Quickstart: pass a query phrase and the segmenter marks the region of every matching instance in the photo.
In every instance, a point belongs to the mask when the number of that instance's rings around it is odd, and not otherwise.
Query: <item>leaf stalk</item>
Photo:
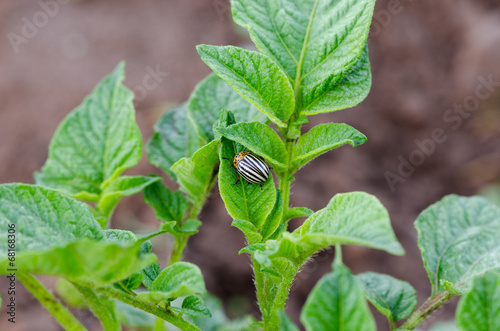
[[[19,273],[17,276],[19,280],[32,295],[46,308],[65,330],[78,331],[87,330],[65,306],[34,276],[30,274]]]

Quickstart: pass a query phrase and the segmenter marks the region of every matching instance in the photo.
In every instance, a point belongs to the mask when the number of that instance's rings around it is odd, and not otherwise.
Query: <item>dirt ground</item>
[[[321,122],[331,121],[348,123],[367,135],[369,141],[356,149],[344,147],[320,157],[299,172],[293,185],[292,204],[319,210],[338,192],[363,191],[376,195],[389,210],[395,232],[407,253],[405,257],[394,257],[384,252],[358,247],[346,247],[344,261],[356,273],[370,270],[387,273],[411,283],[418,291],[419,305],[430,293],[430,286],[417,246],[417,234],[412,221],[428,205],[451,193],[473,195],[487,185],[500,181],[500,3],[496,0],[378,0],[369,43],[373,80],[372,91],[365,101],[354,109],[313,117],[305,129]],[[210,72],[197,55],[195,45],[202,43],[220,45],[245,45],[250,41],[232,22],[227,2],[220,0],[71,1],[63,5],[22,42],[12,44],[8,37],[11,32],[21,35],[26,20],[31,21],[45,8],[39,2],[24,0],[2,0],[0,6],[0,182],[33,182],[32,175],[45,163],[49,142],[58,124],[120,60],[126,60],[126,85],[135,90],[144,92],[136,103],[137,118],[145,143],[152,134],[152,127],[166,107],[186,100],[196,83]],[[224,299],[229,313],[234,316],[248,312],[258,316],[248,256],[236,255],[244,245],[243,237],[231,224],[218,193],[214,190],[201,216],[203,223],[199,233],[190,240],[184,259],[200,266],[206,279],[208,291]],[[59,326],[31,295],[22,288],[18,296],[18,324],[8,324],[4,307],[0,312],[0,330],[60,330]],[[315,282],[329,270],[333,254],[327,251],[318,255],[315,261],[306,266],[295,282],[287,307],[287,312],[297,323],[301,307]],[[123,199],[113,219],[113,227],[143,232],[154,230],[158,223],[151,209],[143,203],[140,195]],[[140,89],[149,69],[158,67],[169,74],[153,90]],[[454,303],[439,311],[423,324],[426,328],[435,321],[453,318]],[[153,242],[161,261],[165,260],[172,241],[163,237]],[[128,174],[162,173],[144,159]],[[77,316],[92,330],[100,330],[99,323],[86,311],[76,311]],[[410,171],[399,164],[412,159],[420,164]],[[441,134],[432,151],[428,143],[436,129]],[[386,179],[388,172],[401,177],[391,186]],[[386,322],[377,314],[378,330],[387,330]],[[461,107],[471,110],[460,117],[452,111]],[[48,287],[53,287],[55,280],[49,277],[41,277]],[[0,280],[0,292],[5,298],[6,280]],[[428,155],[418,152],[420,145],[428,146]],[[477,88],[489,92],[478,97]]]

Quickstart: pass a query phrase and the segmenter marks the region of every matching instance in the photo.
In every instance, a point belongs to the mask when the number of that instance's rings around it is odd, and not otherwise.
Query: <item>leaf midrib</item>
[[[255,89],[253,85],[248,82],[244,77],[234,70],[234,69],[223,62],[222,61],[218,61],[218,63],[225,67],[227,69],[232,72],[238,77],[259,96],[262,101],[262,102],[271,112],[267,111],[266,114],[267,115],[283,125],[285,124],[282,120],[278,118],[274,112],[274,110],[269,103],[259,91]],[[232,56],[225,50],[227,47],[227,49],[231,48],[230,46],[226,46],[223,50],[234,60],[238,60]],[[242,97],[258,108],[260,108],[253,102],[242,95]],[[214,58],[212,54],[210,54],[204,50],[205,53],[211,57]],[[233,86],[233,84],[232,84],[228,81],[229,85]]]
[[[439,289],[439,272],[441,264],[441,260],[450,247],[455,244],[457,239],[467,233],[471,228],[469,227],[465,228],[461,231],[448,242],[439,256],[436,263],[436,267],[433,271],[434,278],[434,285],[433,292],[435,289],[436,293],[437,293]],[[489,226],[492,223],[496,221],[494,220],[491,221],[480,225],[477,225],[478,228],[481,228]],[[477,261],[476,259],[475,264]]]
[[[300,88],[301,77],[303,65],[305,59],[305,55],[307,48],[312,27],[312,23],[314,19],[319,1],[320,0],[316,0],[312,9],[309,20],[304,39],[300,57],[298,62],[294,86],[295,97],[297,98]],[[298,107],[298,104],[295,106]]]

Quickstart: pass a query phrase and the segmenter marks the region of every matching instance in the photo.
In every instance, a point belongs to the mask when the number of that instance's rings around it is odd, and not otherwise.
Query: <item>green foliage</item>
[[[60,277],[56,284],[56,291],[59,297],[71,308],[76,308],[83,309],[87,307],[84,296],[68,281]]]
[[[188,118],[186,111],[186,104],[166,111],[154,127],[155,133],[146,146],[146,150],[150,163],[158,167],[175,179],[175,175],[170,169],[175,163],[184,157],[189,157],[204,144],[202,139],[197,132],[195,126]]]
[[[8,224],[15,224],[19,235],[22,239],[16,245],[16,267],[24,273],[38,273],[62,277],[73,280],[104,285],[123,279],[135,272],[140,270],[154,261],[154,256],[150,254],[138,257],[139,245],[134,242],[120,242],[114,239],[108,239],[108,235],[101,229],[88,206],[62,194],[42,187],[20,184],[2,184],[0,188],[0,228],[8,229]],[[0,274],[6,274],[8,268],[7,259],[8,243],[4,240],[0,245],[0,251],[5,260],[0,261]],[[121,230],[114,230],[112,238],[116,237]]]
[[[418,245],[422,253],[422,257],[432,285],[433,295],[443,291],[444,282],[447,281],[456,290],[463,292],[467,290],[471,279],[489,270],[500,268],[500,243],[498,239],[500,231],[500,208],[480,197],[461,197],[454,195],[450,195],[429,207],[420,214],[415,222],[415,226],[419,234]]]
[[[199,45],[197,48],[202,60],[218,74],[222,78],[227,81],[232,88],[253,104],[271,120],[278,126],[285,127],[287,122],[294,110],[294,93],[291,85],[285,75],[281,70],[271,59],[260,53],[246,50],[231,46],[219,46]]]
[[[61,277],[57,290],[69,305],[89,308],[100,320],[105,330],[120,330],[120,323],[135,328],[165,330],[164,320],[183,330],[293,330],[299,330],[284,312],[285,303],[296,273],[321,249],[337,244],[337,255],[332,272],[323,277],[309,295],[300,317],[307,330],[375,330],[375,325],[364,296],[388,319],[391,331],[397,329],[396,321],[406,318],[398,330],[413,330],[426,317],[455,295],[465,293],[457,313],[458,326],[463,330],[488,330],[499,324],[500,276],[490,270],[500,268],[500,209],[482,198],[449,196],[422,212],[415,223],[419,236],[418,243],[432,285],[432,296],[416,311],[416,293],[409,283],[369,271],[355,277],[341,261],[340,245],[357,245],[383,250],[391,254],[404,255],[404,250],[395,237],[387,211],[376,197],[362,192],[335,194],[326,207],[315,212],[305,207],[290,207],[291,184],[295,172],[318,156],[346,144],[356,147],[367,140],[362,133],[344,123],[322,123],[302,135],[302,125],[308,123],[308,116],[355,106],[367,96],[371,85],[367,38],[375,0],[252,0],[231,0],[234,21],[248,29],[260,53],[231,46],[197,46],[201,58],[214,72],[199,83],[187,102],[166,112],[155,125],[155,133],[146,146],[149,161],[161,169],[179,185],[178,192],[167,188],[158,176],[119,176],[139,162],[142,152],[141,136],[136,123],[131,92],[123,86],[124,65],[120,64],[59,126],[49,147],[49,157],[41,172],[35,175],[36,183],[47,187],[19,184],[0,184],[0,226],[6,234],[15,224],[17,236],[15,266],[23,283],[57,319],[65,329],[84,329],[77,320],[30,274],[37,273]],[[220,301],[207,295],[202,272],[195,264],[179,261],[189,237],[197,233],[201,225],[199,214],[217,179],[220,194],[235,226],[245,234],[248,246],[240,251],[251,254],[258,302],[262,313],[262,322],[248,316],[233,320],[227,319]],[[132,231],[107,228],[114,209],[122,197],[141,192],[161,222],[158,231],[137,237]],[[263,158],[273,168],[269,179],[259,185],[240,180],[233,165],[233,157],[245,149]],[[173,236],[174,244],[165,270],[157,263],[148,239],[166,233]],[[10,243],[0,240],[0,274],[8,274]],[[308,218],[294,232],[288,232],[288,221],[301,217]],[[91,202],[92,207],[75,199]]]
[[[227,127],[218,129],[217,132],[228,139],[240,144],[249,150],[265,159],[273,167],[278,170],[283,170],[286,166],[286,159],[287,155],[285,146],[277,133],[268,126],[257,122],[251,123],[242,123],[231,125]]]
[[[299,138],[294,149],[292,164],[293,163],[294,169],[298,169],[313,159],[326,152],[348,143],[355,147],[365,142],[366,138],[364,135],[355,129],[345,124],[331,123],[324,123],[316,126]]]
[[[162,177],[154,176],[121,176],[111,181],[104,189],[101,195],[101,197],[98,203],[98,207],[105,216],[106,218],[110,216],[115,207],[122,197],[139,193],[153,183],[160,181]]]
[[[234,143],[224,137],[221,140],[219,182],[219,186],[220,194],[229,213],[235,219],[250,222],[258,230],[273,208],[276,198],[276,190],[273,184],[271,173],[269,179],[263,183],[262,188],[258,185],[254,184],[248,184],[243,178],[235,185],[238,178],[236,171],[232,165],[232,161],[237,152]]]
[[[352,192],[354,193],[337,194],[329,203],[325,208],[317,212],[308,218],[300,228],[300,235],[303,241],[308,244],[325,246],[342,243],[349,244],[355,244],[383,250],[396,255],[403,255],[404,251],[395,236],[391,227],[388,212],[378,200],[376,197],[363,192]]]
[[[256,121],[263,122],[267,120],[266,116],[250,103],[244,99],[229,86],[226,81],[214,74],[210,74],[198,84],[191,95],[187,109],[189,119],[194,123],[200,136],[207,142],[214,139],[214,134],[212,128],[213,124],[218,120],[221,109],[230,109],[233,113],[237,122],[252,122]]]
[[[459,304],[457,310],[457,323],[460,330],[465,331],[479,331],[496,330],[500,325],[500,274],[497,272],[489,272],[480,277],[476,277],[473,282],[471,291],[464,295]]]
[[[156,182],[146,187],[143,193],[144,200],[147,204],[154,208],[156,217],[163,222],[168,222],[175,221],[179,223],[183,220],[185,214],[188,208],[188,202],[181,192],[177,191],[173,192],[160,182]]]
[[[374,321],[371,315],[364,296],[363,290],[358,282],[344,264],[337,257],[333,267],[333,272],[324,276],[316,285],[308,297],[301,314],[301,321],[308,331],[325,330],[376,330]]]
[[[138,297],[140,300],[158,303],[166,300],[184,296],[197,295],[206,295],[206,290],[205,285],[201,271],[198,267],[193,264],[185,262],[176,262],[161,271],[152,283],[152,290],[151,292],[139,294]]]
[[[104,78],[91,94],[72,112],[61,122],[50,144],[48,159],[41,172],[35,175],[36,183],[56,189],[78,198],[94,202],[98,201],[104,187],[111,181],[120,175],[124,170],[132,167],[138,163],[142,154],[142,145],[140,132],[135,120],[135,114],[132,100],[133,93],[121,84],[124,78],[124,63],[120,63],[112,74]]]
[[[345,0],[333,2],[325,0],[308,1],[298,0],[273,1],[263,0],[250,1],[240,0],[232,0],[232,11],[235,22],[249,29],[250,35],[259,50],[274,60],[285,73],[295,90],[299,93],[296,97],[299,101],[298,108],[307,113],[318,113],[342,109],[341,106],[353,106],[367,95],[370,85],[369,66],[361,65],[354,71],[350,71],[357,65],[362,55],[372,17],[375,0]],[[352,93],[343,93],[339,86],[347,75],[352,76],[346,80],[355,84],[358,89],[351,92],[357,95],[351,103],[346,100]]]
[[[171,169],[176,175],[180,188],[189,198],[195,205],[203,204],[206,197],[212,187],[217,169],[218,161],[218,141],[213,141],[196,151],[191,158],[182,158],[173,165]]]
[[[147,289],[151,291],[153,290],[153,281],[157,278],[161,271],[160,265],[156,261],[146,267],[142,271],[142,282]],[[139,251],[140,256],[151,253],[152,246],[151,242],[147,241],[140,245],[140,253]]]
[[[279,312],[280,324],[280,330],[278,331],[299,331],[299,329],[282,310]]]
[[[213,316],[210,311],[206,306],[203,300],[200,296],[192,295],[193,296],[188,296],[184,299],[180,308],[176,307],[170,307],[170,309],[176,312],[189,315],[190,316],[201,317],[205,317],[209,318]]]
[[[383,314],[391,321],[396,321],[407,317],[412,313],[416,306],[417,302],[416,291],[408,282],[402,281],[388,275],[371,272],[366,272],[355,276],[360,282],[365,292],[366,298]]]

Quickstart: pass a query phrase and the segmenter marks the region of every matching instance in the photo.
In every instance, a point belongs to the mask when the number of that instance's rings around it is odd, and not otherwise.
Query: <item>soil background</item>
[[[365,191],[377,196],[389,211],[395,232],[407,253],[405,257],[395,257],[384,252],[358,247],[346,247],[344,260],[354,273],[371,270],[386,273],[410,282],[418,291],[419,305],[430,295],[430,286],[417,246],[417,233],[413,226],[416,216],[430,204],[451,193],[471,195],[500,180],[500,86],[492,87],[487,97],[474,104],[476,90],[481,84],[481,77],[500,83],[500,2],[496,0],[378,0],[369,42],[373,81],[371,92],[365,101],[353,109],[312,117],[304,131],[316,124],[327,121],[348,123],[367,135],[369,141],[355,149],[344,147],[322,156],[296,174],[291,200],[294,206],[305,206],[318,211],[338,192]],[[168,107],[185,101],[196,84],[211,71],[197,56],[195,45],[202,43],[220,45],[250,45],[250,39],[232,23],[228,2],[220,0],[168,0],[74,1],[58,6],[57,12],[21,44],[14,47],[7,36],[12,32],[20,36],[26,20],[32,22],[48,1],[2,0],[0,4],[0,183],[13,182],[33,183],[32,174],[43,166],[47,156],[49,142],[59,122],[91,92],[94,86],[122,60],[126,61],[126,86],[139,91],[150,67],[169,74],[155,88],[142,95],[136,103],[137,119],[145,143],[151,136],[153,125]],[[190,239],[184,259],[200,266],[205,277],[208,290],[223,299],[229,314],[235,317],[244,313],[258,314],[248,256],[236,254],[244,245],[244,238],[234,227],[215,188],[201,216],[203,223],[199,233]],[[8,323],[4,306],[0,311],[0,330],[61,330],[59,326],[37,301],[18,284],[17,324]],[[314,284],[329,270],[333,256],[332,250],[326,250],[306,266],[295,282],[286,308],[289,315],[298,322],[301,307]],[[123,199],[113,217],[112,227],[141,232],[153,231],[159,226],[153,212],[138,195]],[[416,156],[419,141],[428,141],[434,129],[442,129],[447,138],[436,146],[409,175],[391,189],[386,179],[387,171],[398,175],[401,160]],[[472,109],[460,123],[445,121],[445,112],[470,101]],[[453,318],[456,300],[427,319],[424,330],[436,321]],[[172,241],[163,236],[153,244],[161,262],[166,260]],[[140,164],[126,174],[162,173],[149,164],[145,154]],[[87,312],[76,310],[76,314],[90,330],[101,330],[100,324]],[[376,314],[379,330],[387,330],[388,326],[380,314]],[[7,281],[0,280],[0,293],[6,298]],[[53,288],[55,278],[41,277],[46,285]],[[166,178],[166,185],[175,189],[175,184]],[[297,227],[303,220],[295,220],[291,226]]]

